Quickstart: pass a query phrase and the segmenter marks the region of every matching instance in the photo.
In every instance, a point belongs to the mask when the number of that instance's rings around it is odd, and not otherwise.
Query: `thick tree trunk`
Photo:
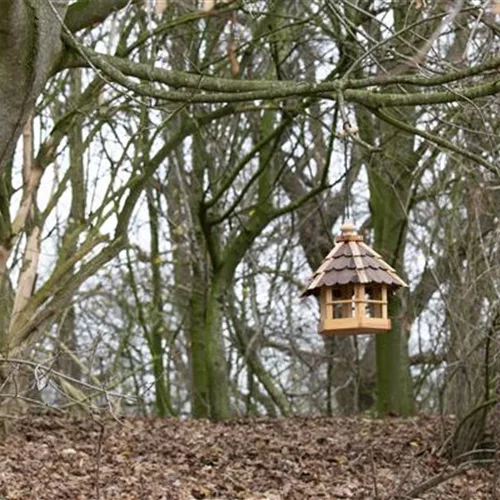
[[[203,319],[205,311],[204,303],[205,301],[205,292],[203,284],[195,268],[193,273],[192,294],[190,304],[190,316],[188,329],[189,335],[189,344],[191,375],[191,413],[194,418],[208,418],[210,415],[210,407],[207,368],[205,362],[205,340]]]
[[[196,253],[202,261],[193,261],[191,292],[189,330],[191,371],[192,375],[192,413],[195,418],[210,418],[216,421],[229,419],[231,415],[229,392],[229,384],[222,331],[222,310],[224,303],[224,292],[226,287],[232,285],[225,282],[217,273],[212,271],[208,258],[204,240],[202,235],[198,233]]]
[[[225,300],[224,296],[224,292],[227,287],[232,285],[219,280],[217,276],[213,279],[206,306],[205,319],[205,358],[208,380],[208,388],[210,400],[210,416],[214,421],[228,420],[231,416],[231,412],[229,392],[229,381],[224,342],[222,331],[222,308]]]
[[[194,270],[193,275],[194,280],[191,303],[191,314],[189,331],[192,375],[192,413],[195,418],[210,418],[216,421],[225,420],[231,417],[229,390],[229,384],[222,331],[222,322],[223,292],[216,277],[207,281]]]
[[[406,238],[407,219],[412,175],[411,162],[413,147],[413,138],[394,135],[394,129],[388,128],[385,135],[394,138],[386,146],[383,158],[369,169],[370,196],[370,205],[375,239],[374,246],[393,267],[401,268]],[[403,310],[399,296],[392,296],[389,306],[389,314],[392,319],[392,329],[389,333],[377,336],[376,341],[377,389],[377,410],[380,416],[390,413],[400,415],[411,415],[414,410],[409,363],[407,326],[402,318]],[[396,157],[400,162],[395,163]]]
[[[0,166],[0,173],[10,160],[25,122],[46,82],[49,75],[61,51],[60,33],[62,28],[58,16],[63,19],[69,0],[55,0],[51,2],[36,0],[3,0],[0,4]]]

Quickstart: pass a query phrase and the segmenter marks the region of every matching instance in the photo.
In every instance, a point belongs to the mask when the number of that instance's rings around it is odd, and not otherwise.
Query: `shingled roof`
[[[363,238],[356,232],[353,224],[347,223],[341,227],[341,235],[336,238],[336,244],[315,272],[308,286],[301,295],[302,297],[319,293],[320,287],[352,283],[376,283],[385,284],[393,288],[409,286],[396,274],[394,269],[385,262],[380,255],[363,242]]]

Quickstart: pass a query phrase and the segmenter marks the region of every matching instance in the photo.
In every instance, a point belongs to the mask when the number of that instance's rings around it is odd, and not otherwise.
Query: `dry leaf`
[[[500,15],[500,0],[492,0],[492,10],[494,14]]]
[[[168,6],[168,0],[155,0],[155,10],[156,14],[161,15],[165,11]]]
[[[203,0],[202,5],[202,10],[206,12],[207,12],[213,9],[215,5],[215,0]]]
[[[95,479],[98,466],[101,474],[101,498],[146,499],[201,499],[229,498],[237,500],[332,499],[376,499],[374,487],[376,483],[379,498],[394,498],[394,484],[401,484],[401,497],[428,480],[450,472],[454,466],[430,451],[442,433],[448,436],[457,420],[443,416],[406,419],[325,418],[240,419],[218,424],[203,420],[158,419],[125,417],[102,419],[102,426],[87,415],[81,418],[51,414],[29,414],[13,421],[10,431],[2,443],[2,467],[0,475],[0,497],[25,499],[52,500],[56,498],[95,498]],[[491,500],[492,470],[472,465],[463,474],[437,484],[431,490],[414,494],[411,498]],[[410,443],[419,443],[426,452],[419,455]]]
[[[62,450],[61,454],[64,456],[74,455],[78,453],[77,452],[74,448],[66,448]]]
[[[98,108],[98,112],[100,116],[106,115],[108,111],[108,107],[104,93],[105,92],[100,92],[97,97]]]
[[[238,78],[240,70],[240,65],[238,61],[236,56],[236,52],[234,44],[231,42],[228,47],[228,57],[230,61],[230,64],[231,72],[234,78]]]

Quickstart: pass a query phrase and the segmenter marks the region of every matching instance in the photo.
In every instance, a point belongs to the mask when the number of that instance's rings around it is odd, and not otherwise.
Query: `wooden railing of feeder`
[[[363,242],[363,238],[357,233],[352,223],[346,223],[342,227],[334,247],[314,274],[308,286],[300,296],[319,295],[320,309],[320,318],[319,333],[324,334],[354,334],[381,333],[391,330],[391,321],[388,316],[388,301],[392,292],[399,287],[407,287],[406,283],[397,275],[395,270],[385,262],[380,255]]]

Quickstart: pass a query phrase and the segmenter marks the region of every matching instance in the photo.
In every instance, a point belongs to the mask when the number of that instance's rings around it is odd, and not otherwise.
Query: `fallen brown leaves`
[[[227,423],[215,424],[205,421],[183,421],[171,419],[140,419],[106,420],[99,424],[91,420],[80,420],[52,415],[29,417],[16,423],[0,448],[0,499],[147,499],[190,500],[211,498],[253,500],[354,499],[481,499],[491,498],[491,480],[488,470],[479,467],[466,469],[428,491],[421,492],[415,487],[440,474],[453,473],[454,467],[435,455],[443,431],[441,420],[428,418],[375,420],[359,418],[341,419],[324,418],[269,420],[238,420]],[[413,490],[421,496],[407,496]]]

